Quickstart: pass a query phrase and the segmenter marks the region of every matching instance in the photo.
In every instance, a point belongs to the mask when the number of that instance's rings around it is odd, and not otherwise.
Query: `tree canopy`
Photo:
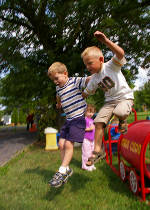
[[[9,107],[20,106],[24,104],[37,102],[40,104],[44,101],[53,106],[55,99],[55,90],[54,86],[47,76],[47,70],[53,61],[60,61],[65,63],[68,68],[70,76],[76,73],[83,75],[87,73],[80,56],[81,52],[88,46],[95,45],[99,46],[103,51],[105,59],[108,60],[112,54],[106,47],[102,45],[93,37],[93,33],[97,30],[104,32],[111,40],[119,44],[125,51],[128,63],[125,67],[124,73],[129,83],[132,83],[136,77],[139,66],[143,66],[146,70],[150,65],[150,38],[149,34],[150,30],[150,1],[148,0],[88,0],[25,0],[2,0],[0,6],[0,73],[9,73],[1,81],[0,92],[2,103]]]
[[[147,106],[145,107],[150,107],[150,81],[148,82],[146,82],[144,86],[139,90],[137,91],[135,91],[135,106],[136,110],[141,111],[142,111],[143,105]]]

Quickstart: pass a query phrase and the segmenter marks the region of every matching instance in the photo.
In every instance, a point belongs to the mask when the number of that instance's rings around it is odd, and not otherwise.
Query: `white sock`
[[[69,168],[70,169],[68,165],[66,168],[68,172]]]
[[[60,173],[65,174],[67,171],[67,167],[61,166],[60,165],[59,171]]]

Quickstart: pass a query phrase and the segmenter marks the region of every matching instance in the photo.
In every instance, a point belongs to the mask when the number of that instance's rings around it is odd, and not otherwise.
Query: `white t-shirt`
[[[97,88],[101,88],[105,93],[105,102],[108,102],[116,100],[130,99],[134,99],[133,92],[131,88],[128,85],[124,76],[121,71],[121,68],[126,62],[125,58],[121,59],[123,60],[119,60],[115,55],[111,60],[103,64],[101,71],[92,75],[90,80],[87,86],[84,91],[87,95],[92,94],[96,91]]]

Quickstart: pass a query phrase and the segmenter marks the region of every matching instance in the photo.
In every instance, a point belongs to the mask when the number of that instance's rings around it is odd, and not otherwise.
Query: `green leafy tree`
[[[145,83],[144,88],[143,86],[142,92],[143,98],[146,106],[150,108],[150,80],[149,82]]]
[[[19,111],[19,119],[18,120],[20,124],[22,124],[26,123],[26,115],[21,108]]]
[[[135,106],[134,104],[135,108],[139,111],[143,111],[142,110],[143,105],[146,105],[147,108],[150,109],[150,93],[149,95],[150,91],[150,81],[146,83],[145,84],[140,90],[136,91],[135,92]]]
[[[33,65],[38,74],[42,68],[41,72],[46,72],[48,67],[53,61],[58,60],[65,62],[71,71],[71,74],[78,72],[83,74],[83,66],[79,55],[86,46],[95,44],[99,45],[93,37],[93,32],[98,29],[103,31],[109,37],[114,41],[119,43],[125,50],[128,61],[133,74],[135,75],[139,64],[144,65],[148,68],[149,62],[149,28],[150,17],[149,14],[149,8],[150,4],[149,0],[140,1],[136,0],[131,1],[115,0],[110,2],[109,0],[83,0],[79,1],[69,0],[64,1],[62,0],[57,1],[53,0],[39,0],[35,1],[21,0],[3,0],[0,8],[1,32],[2,32],[0,37],[1,43],[0,47],[1,51],[1,70],[5,71],[9,70],[17,72],[22,71],[21,74],[26,71],[26,68],[32,72]],[[104,48],[104,52],[109,49]],[[110,57],[108,54],[106,59]],[[23,81],[26,81],[25,76]]]
[[[134,94],[135,99],[134,100],[134,107],[136,110],[137,111],[143,111],[142,107],[143,105],[143,95],[141,95],[141,91],[135,91]]]
[[[4,113],[4,111],[0,110],[0,122],[2,117],[3,117]]]
[[[3,104],[7,106],[9,111],[16,107],[21,107],[25,105],[30,109],[30,105],[34,106],[37,111],[41,100],[45,101],[44,107],[50,108],[46,104],[54,108],[55,99],[55,88],[51,81],[47,78],[47,70],[50,64],[56,60],[66,63],[71,77],[77,73],[82,76],[85,74],[83,62],[80,57],[81,52],[88,46],[96,45],[103,49],[106,61],[112,56],[111,52],[104,46],[97,42],[93,35],[96,30],[101,30],[113,41],[117,43],[124,48],[128,62],[124,74],[131,85],[138,71],[139,65],[148,68],[150,63],[150,58],[149,54],[150,48],[149,42],[150,42],[149,30],[150,16],[150,0],[112,0],[114,1],[106,0],[42,0],[12,0],[2,0],[0,6],[0,72],[9,73],[2,81],[0,88],[0,95]],[[99,94],[93,97],[98,102]],[[52,113],[57,114],[55,108]]]
[[[19,122],[18,119],[18,109],[16,108],[15,107],[12,113],[11,118],[12,124],[13,122],[16,126],[18,122]]]

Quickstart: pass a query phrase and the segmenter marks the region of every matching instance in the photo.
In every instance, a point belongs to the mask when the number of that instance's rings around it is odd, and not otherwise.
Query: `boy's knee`
[[[117,118],[121,120],[124,120],[129,116],[124,114],[120,114],[115,116],[117,117]]]
[[[64,141],[59,141],[58,146],[60,150],[64,150],[64,146],[65,147]]]
[[[65,144],[65,148],[67,149],[72,148],[74,144],[72,144],[74,143],[70,141],[66,141]]]
[[[104,125],[104,123],[98,122],[96,123],[95,124],[95,128],[98,129],[103,129]]]
[[[61,151],[64,150],[64,145],[60,144],[58,144],[58,146]]]

